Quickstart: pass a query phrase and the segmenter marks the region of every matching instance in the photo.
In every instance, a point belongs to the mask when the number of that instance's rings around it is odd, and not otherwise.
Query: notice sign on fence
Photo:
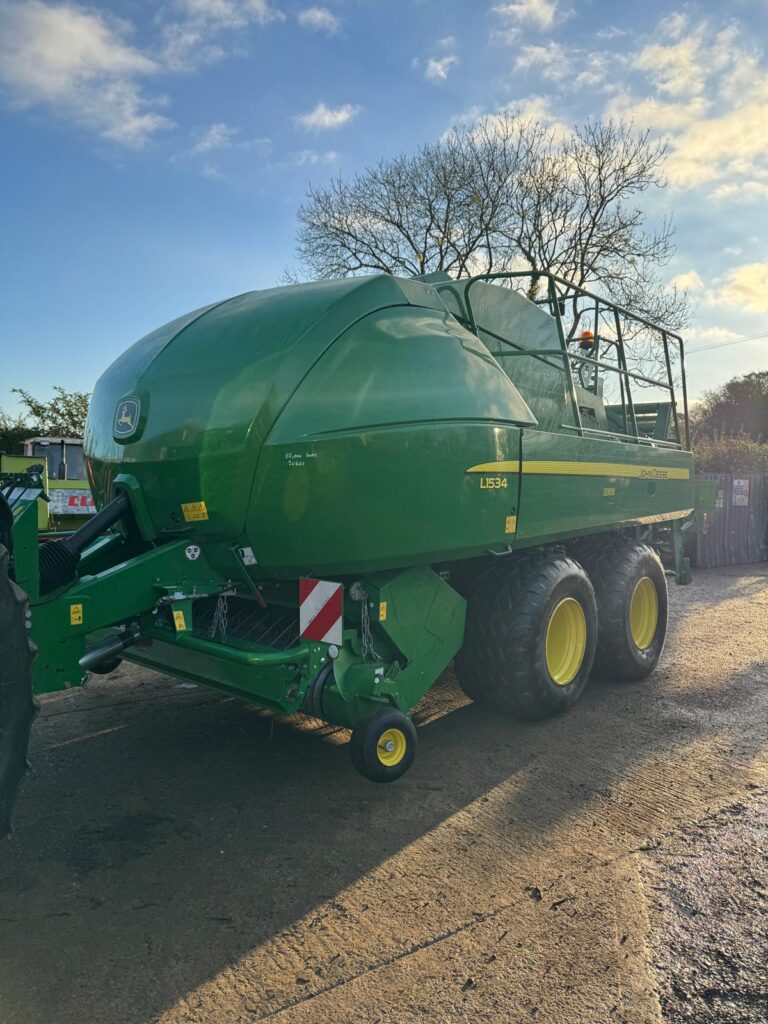
[[[701,568],[705,568],[753,563],[763,560],[768,553],[768,536],[766,529],[768,522],[768,474],[747,474],[743,472],[736,478],[728,474],[701,474],[702,479],[714,481],[717,491],[715,507],[707,518],[707,531],[696,533],[696,563]]]
[[[750,483],[749,479],[734,479],[732,486],[732,506],[749,506],[749,499]]]

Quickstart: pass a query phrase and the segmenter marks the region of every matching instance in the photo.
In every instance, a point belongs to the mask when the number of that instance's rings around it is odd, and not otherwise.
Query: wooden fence
[[[702,473],[700,478],[715,481],[717,487],[715,509],[708,514],[706,528],[696,534],[696,565],[704,568],[760,562],[768,555],[768,477],[760,474],[726,474]]]

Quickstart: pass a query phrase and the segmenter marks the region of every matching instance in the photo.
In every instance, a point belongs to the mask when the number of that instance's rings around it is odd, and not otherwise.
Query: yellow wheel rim
[[[653,641],[657,629],[659,614],[657,590],[652,580],[648,577],[642,577],[636,585],[632,594],[629,613],[631,637],[636,647],[641,650],[647,649]]]
[[[587,633],[586,617],[579,601],[572,597],[568,597],[559,602],[552,612],[547,629],[545,645],[546,665],[551,678],[559,686],[566,686],[574,679],[582,665],[586,647]]]
[[[392,728],[383,732],[379,739],[377,746],[377,757],[381,764],[388,767],[394,766],[400,763],[405,755],[407,746],[406,736],[400,729]]]

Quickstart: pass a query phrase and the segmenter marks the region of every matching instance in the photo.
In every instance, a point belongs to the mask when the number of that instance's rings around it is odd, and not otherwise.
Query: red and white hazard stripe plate
[[[300,577],[299,584],[300,610],[300,635],[304,638],[338,645],[342,644],[343,616],[343,585],[338,583]]]

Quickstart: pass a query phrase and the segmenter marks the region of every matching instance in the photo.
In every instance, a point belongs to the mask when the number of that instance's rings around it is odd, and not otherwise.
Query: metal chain
[[[373,637],[370,625],[370,620],[368,606],[367,595],[365,595],[361,602],[361,645],[364,662],[369,656],[377,661],[381,661],[382,659],[375,649],[373,642]]]
[[[216,607],[209,629],[209,638],[214,639],[218,631],[221,631],[221,635],[222,641],[226,641],[228,621],[228,603],[226,594],[219,594]]]

